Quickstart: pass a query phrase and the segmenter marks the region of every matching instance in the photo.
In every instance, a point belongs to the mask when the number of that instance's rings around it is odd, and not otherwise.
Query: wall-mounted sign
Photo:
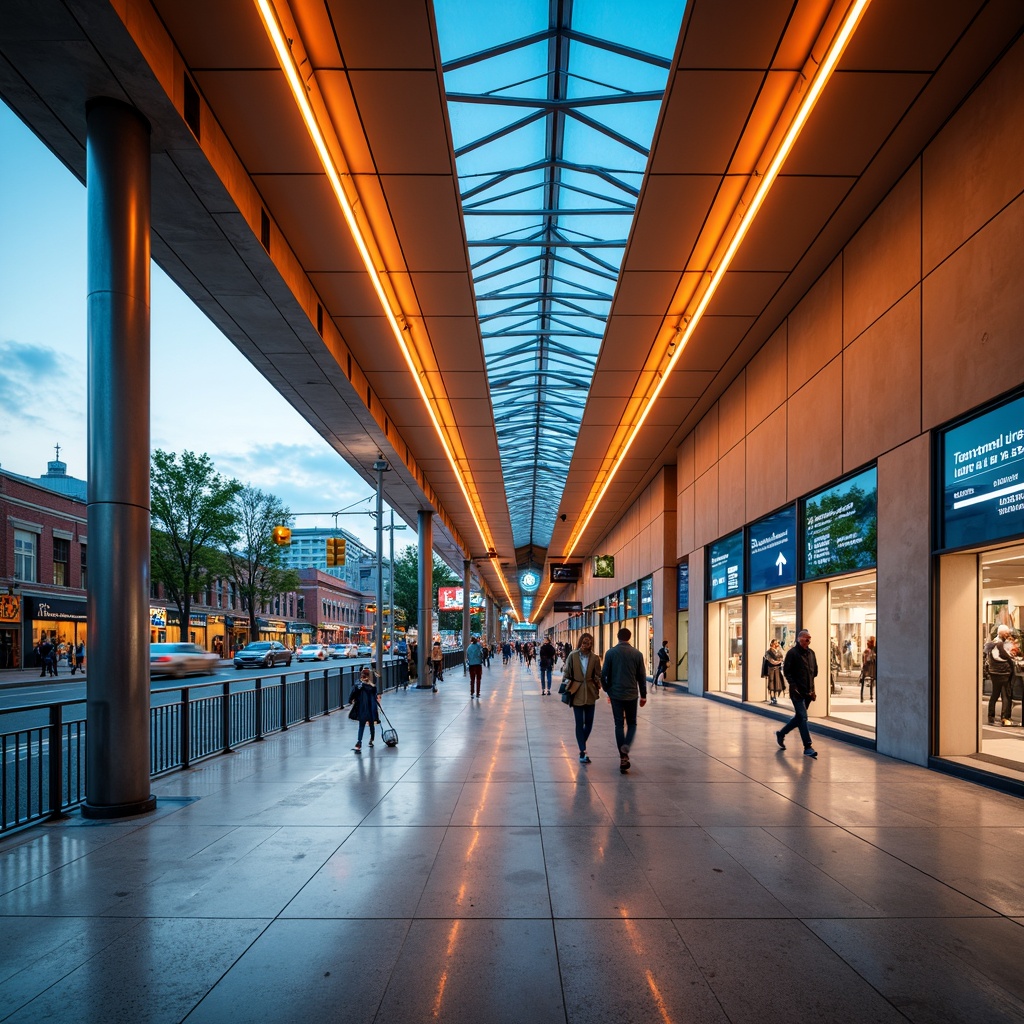
[[[689,600],[689,566],[688,562],[683,562],[677,566],[677,606],[679,611],[688,610]]]
[[[519,579],[520,589],[527,593],[534,593],[539,587],[541,580],[540,574],[531,569],[529,569],[520,574]]]
[[[614,578],[615,574],[615,560],[613,555],[596,555],[593,560],[593,575],[597,578]]]
[[[718,601],[741,594],[744,586],[743,573],[743,531],[741,530],[710,545],[708,557],[709,600]]]
[[[438,587],[438,612],[461,612],[464,607],[464,587]],[[483,609],[483,599],[481,594],[477,592],[470,592],[470,608],[471,612]]]
[[[580,580],[582,575],[582,567],[581,563],[552,563],[550,566],[550,582],[554,583],[567,582],[574,582]]]
[[[951,548],[1006,538],[1024,532],[1024,397],[1019,397],[943,433],[940,444],[943,473],[943,500],[940,542],[942,547]]]
[[[20,621],[21,615],[21,600],[19,596],[6,594],[0,595],[0,622],[16,622]]]
[[[877,469],[872,468],[808,498],[803,502],[805,551],[804,574],[807,579],[875,567],[877,558]]]
[[[514,632],[529,633],[535,633],[537,628],[536,624],[525,622],[517,622],[513,624],[512,629]]]
[[[797,573],[796,507],[790,507],[759,520],[748,527],[748,541],[747,590],[753,592],[795,585]]]
[[[625,602],[626,606],[625,613],[625,618],[632,618],[636,616],[638,612],[638,585],[635,583],[625,587]]]
[[[640,581],[640,606],[639,610],[641,615],[653,615],[653,577],[646,577]]]
[[[582,614],[583,610],[583,606],[582,602],[570,601],[553,601],[553,609],[554,613],[574,614]]]

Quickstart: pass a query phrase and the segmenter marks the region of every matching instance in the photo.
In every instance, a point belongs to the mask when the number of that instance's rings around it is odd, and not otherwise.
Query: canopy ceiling
[[[655,0],[639,4],[524,0],[483,7],[468,0],[384,0],[358,5],[331,0],[275,0],[273,7],[323,139],[318,150],[254,0],[6,0],[0,28],[0,95],[82,180],[85,173],[85,103],[100,94],[138,106],[153,125],[153,256],[278,390],[369,483],[378,451],[389,460],[385,497],[410,524],[423,507],[436,510],[436,548],[452,566],[470,557],[488,592],[522,610],[517,572],[592,551],[662,467],[675,464],[675,450],[1021,28],[1024,8],[1015,0],[873,0],[706,309],[692,313],[794,107],[849,3],[840,0]]]

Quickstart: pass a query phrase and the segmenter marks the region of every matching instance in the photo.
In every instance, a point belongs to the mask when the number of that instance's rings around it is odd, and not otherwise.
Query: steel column
[[[87,104],[87,183],[88,245],[87,264],[88,394],[88,533],[95,557],[90,567],[88,600],[89,668],[87,680],[86,793],[84,816],[112,818],[153,810],[156,801],[150,790],[149,704],[150,469],[150,127],[136,109],[105,97]]]
[[[428,668],[433,637],[432,630],[432,598],[433,594],[432,571],[433,556],[432,551],[432,510],[426,509],[418,511],[418,650],[417,665],[418,679],[417,688],[430,688],[432,684],[428,674]]]

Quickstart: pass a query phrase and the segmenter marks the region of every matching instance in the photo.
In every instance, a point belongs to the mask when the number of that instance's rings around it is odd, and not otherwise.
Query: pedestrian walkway
[[[0,1022],[123,1022],[453,1022],[537,1024],[758,1022],[1021,1022],[1024,1013],[1024,801],[823,737],[817,762],[774,744],[775,720],[671,690],[655,692],[642,711],[629,774],[620,774],[608,704],[598,706],[588,765],[579,764],[570,714],[556,695],[540,696],[538,669],[497,661],[483,675],[482,700],[469,700],[468,679],[452,668],[437,692],[410,689],[383,698],[401,742],[353,753],[356,726],[342,713],[308,723],[154,783],[159,809],[151,816],[113,823],[72,819],[0,840]]]

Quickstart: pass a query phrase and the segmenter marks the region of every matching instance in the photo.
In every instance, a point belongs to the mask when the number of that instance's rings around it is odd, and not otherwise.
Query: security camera
[[[565,522],[568,516],[564,513],[559,516],[559,517],[562,522]]]

